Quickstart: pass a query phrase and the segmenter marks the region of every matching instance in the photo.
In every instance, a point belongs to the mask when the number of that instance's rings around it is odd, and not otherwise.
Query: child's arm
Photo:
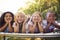
[[[52,23],[47,23],[49,24],[45,27],[47,28],[44,28],[44,32],[47,32],[51,24]]]
[[[35,25],[28,25],[29,29],[29,32],[34,33],[36,27],[36,23],[33,24]]]
[[[9,32],[13,32],[13,28],[11,24],[9,23],[8,27],[9,31]]]
[[[19,24],[18,23],[14,23],[13,26],[15,34],[16,33],[20,32],[19,31]]]
[[[26,25],[27,21],[26,19],[23,23],[22,32],[22,33],[26,33],[26,27],[27,23]]]
[[[53,24],[55,27],[60,29],[60,25],[59,25],[55,22],[53,22]]]
[[[43,33],[44,32],[43,28],[40,23],[38,23],[39,31]]]
[[[7,22],[5,25],[0,28],[0,32],[4,31],[6,28],[8,24]]]
[[[38,23],[38,27],[40,32],[43,32],[44,31],[42,25],[41,26],[42,20],[43,19],[39,18]]]
[[[22,33],[26,33],[26,28],[25,23],[23,23],[22,32]]]

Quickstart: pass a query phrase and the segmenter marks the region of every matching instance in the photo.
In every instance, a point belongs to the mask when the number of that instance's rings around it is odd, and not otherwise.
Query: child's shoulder
[[[55,23],[59,25],[60,25],[60,22],[56,20]]]
[[[28,25],[33,25],[33,23],[34,22],[30,21],[29,20]]]
[[[42,23],[47,23],[47,20],[42,20]]]
[[[55,19],[55,23],[58,23],[57,19],[56,21]]]

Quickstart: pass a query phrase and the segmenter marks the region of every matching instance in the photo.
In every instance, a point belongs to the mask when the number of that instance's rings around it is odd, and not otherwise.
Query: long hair
[[[29,22],[30,20],[32,23],[32,19],[35,14],[38,14],[41,18],[42,20],[41,12],[38,11],[34,12],[30,18]]]
[[[5,12],[1,15],[0,22],[0,27],[4,25],[6,23],[4,19],[4,18],[7,13],[11,14],[12,18],[11,25],[13,24],[14,20],[14,14],[13,13],[8,11],[9,12]]]

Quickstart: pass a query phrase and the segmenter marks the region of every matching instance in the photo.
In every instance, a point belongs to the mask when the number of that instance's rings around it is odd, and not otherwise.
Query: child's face
[[[17,21],[20,23],[25,21],[25,15],[21,14],[20,13],[17,17]]]
[[[11,22],[12,20],[12,15],[9,13],[5,14],[5,17],[4,18],[5,22]]]
[[[47,18],[47,21],[54,21],[56,19],[55,14],[52,13],[51,12]]]
[[[39,22],[37,21],[41,20],[41,16],[38,14],[34,14],[32,18],[33,23],[34,22]]]

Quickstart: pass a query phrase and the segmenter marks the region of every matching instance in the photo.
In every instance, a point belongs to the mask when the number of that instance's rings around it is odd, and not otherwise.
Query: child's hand
[[[43,19],[39,18],[38,23],[41,23],[42,20]]]
[[[15,19],[14,26],[19,26],[17,19],[16,21]]]
[[[53,19],[51,19],[51,23],[54,24],[55,22],[55,20]]]
[[[10,23],[6,22],[6,26],[7,25]]]
[[[6,19],[5,21],[6,23],[10,23],[12,20],[11,19],[9,20]]]
[[[48,26],[50,26],[52,22],[50,21],[49,20]]]
[[[8,20],[9,24],[12,20]]]
[[[8,24],[8,22],[5,18],[5,23]]]
[[[52,21],[53,26],[55,23],[55,21]]]
[[[35,22],[37,21],[33,20],[34,23],[37,23]]]

